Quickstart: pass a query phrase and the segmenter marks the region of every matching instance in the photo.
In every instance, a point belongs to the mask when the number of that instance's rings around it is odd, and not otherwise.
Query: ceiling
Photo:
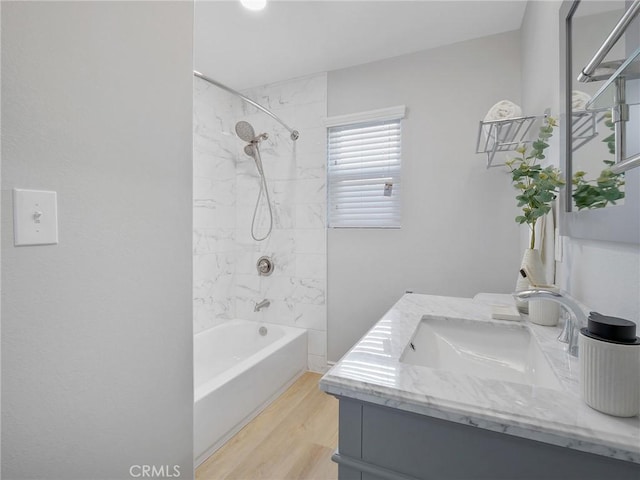
[[[396,0],[378,1],[368,0],[346,1],[312,0],[298,1],[270,0],[263,12],[254,12],[244,9],[238,0],[195,0],[195,69],[235,89],[242,89],[311,74],[370,62],[493,34],[519,29],[526,6],[526,0],[497,1],[471,0],[464,1],[454,0],[441,1],[421,0],[406,1]]]

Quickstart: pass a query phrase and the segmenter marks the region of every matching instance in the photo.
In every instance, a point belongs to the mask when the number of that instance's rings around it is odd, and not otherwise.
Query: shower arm
[[[246,102],[250,104],[271,117],[282,125],[290,134],[290,138],[294,141],[299,138],[299,132],[296,130],[291,128],[287,125],[278,117],[273,113],[267,109],[239,92],[199,72],[194,70],[193,75],[226,91],[237,96]]]

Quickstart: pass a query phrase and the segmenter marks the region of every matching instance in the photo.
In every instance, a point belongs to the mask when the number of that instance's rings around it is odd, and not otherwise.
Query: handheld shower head
[[[235,127],[236,134],[244,141],[250,143],[254,141],[256,136],[253,128],[251,124],[245,121],[239,121]]]
[[[251,144],[247,144],[244,148],[244,150],[245,154],[251,157],[255,157],[254,146]]]
[[[259,150],[257,147],[252,145],[252,147],[254,151],[254,155],[253,157],[260,176],[264,178],[264,172],[261,158]]]
[[[245,121],[239,121],[234,128],[238,137],[247,143],[243,150],[246,155],[253,158],[260,177],[260,190],[254,211],[251,227],[251,235],[254,240],[261,241],[267,238],[271,233],[273,226],[273,213],[270,201],[267,184],[263,168],[259,147],[259,143],[268,138],[268,134],[262,133],[256,136],[255,131],[251,124]],[[269,213],[269,225],[268,230],[265,236],[259,237],[255,232],[255,228],[256,216],[261,199],[264,194]]]
[[[244,149],[245,154],[253,158],[256,164],[258,171],[261,176],[264,175],[262,163],[259,151],[257,145],[250,143],[245,146]]]

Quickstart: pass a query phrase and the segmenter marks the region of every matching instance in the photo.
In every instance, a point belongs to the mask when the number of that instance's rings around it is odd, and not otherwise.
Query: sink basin
[[[412,340],[406,348],[401,358],[402,362],[431,368],[463,373],[478,377],[539,386],[555,389],[562,389],[546,358],[526,326],[519,324],[508,325],[479,321],[424,316],[421,321]]]

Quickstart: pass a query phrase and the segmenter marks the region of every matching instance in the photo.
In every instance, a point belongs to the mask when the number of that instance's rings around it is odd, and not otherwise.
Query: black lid
[[[591,312],[588,318],[588,322],[587,329],[582,329],[584,334],[592,338],[609,342],[614,343],[634,345],[640,345],[640,338],[636,338],[636,325],[634,322],[620,318],[602,315],[596,312]]]

